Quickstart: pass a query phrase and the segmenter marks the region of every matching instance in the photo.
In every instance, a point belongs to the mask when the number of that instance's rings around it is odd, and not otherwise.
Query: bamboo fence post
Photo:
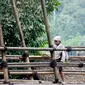
[[[14,15],[18,26],[19,34],[22,44],[22,47],[26,47],[25,41],[24,38],[23,33],[19,19],[17,8],[15,2],[15,0],[12,0],[12,4],[14,12]],[[29,62],[29,55],[26,59],[26,62],[30,63]],[[25,53],[28,53],[27,49],[26,51],[25,49]]]
[[[49,47],[53,46],[52,45],[51,39],[50,36],[49,27],[47,18],[47,14],[45,6],[45,0],[41,0],[41,4],[43,13],[45,26],[47,35]],[[54,67],[53,70],[54,70],[55,82],[58,81],[59,77],[59,73],[57,67]],[[50,51],[51,56],[51,60],[55,59],[54,58],[54,52]]]
[[[9,82],[8,79],[8,67],[6,66],[7,67],[2,67],[2,69],[4,73],[4,83],[8,83]],[[2,30],[1,23],[0,26],[0,46],[5,46],[4,43],[3,39]],[[6,51],[1,51],[2,61],[2,62],[6,62]]]
[[[14,12],[14,15],[18,26],[19,34],[22,44],[22,47],[26,47],[26,46],[23,33],[19,19],[17,8],[15,2],[15,0],[12,0],[12,4]],[[27,56],[25,60],[25,62],[30,63],[29,59],[29,55],[27,50],[26,50],[23,52],[27,54]],[[28,70],[31,70],[31,68],[28,68]],[[23,57],[25,57],[24,55]]]
[[[19,35],[22,43],[22,47],[26,47],[24,39],[22,30],[21,25],[19,19],[17,8],[15,2],[17,0],[11,0],[13,8],[14,14],[18,28],[19,31]]]

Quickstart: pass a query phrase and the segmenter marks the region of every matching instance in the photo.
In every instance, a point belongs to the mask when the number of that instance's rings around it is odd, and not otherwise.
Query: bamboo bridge
[[[46,85],[53,85],[55,84],[51,81],[45,81],[37,79],[37,80],[30,79],[32,80],[30,80],[26,79],[28,80],[20,79],[11,79],[10,80],[9,75],[32,75],[33,77],[34,73],[45,75],[48,74],[54,74],[55,80],[58,78],[58,73],[57,68],[58,66],[69,67],[77,67],[81,68],[85,67],[85,61],[84,63],[85,58],[84,56],[78,57],[80,56],[70,57],[69,58],[70,62],[65,63],[59,62],[55,62],[55,65],[54,63],[53,68],[50,64],[51,61],[54,61],[54,57],[53,55],[54,51],[85,51],[85,47],[67,47],[64,49],[56,49],[52,48],[52,43],[50,38],[49,27],[47,19],[47,15],[45,5],[45,1],[43,0],[41,0],[41,5],[43,13],[45,26],[48,40],[48,43],[49,47],[47,48],[40,48],[30,47],[26,47],[23,34],[19,20],[18,14],[15,2],[15,0],[11,0],[12,2],[13,9],[14,11],[14,15],[18,26],[20,38],[21,39],[22,47],[5,47],[3,39],[2,30],[1,23],[0,26],[0,54],[1,52],[0,59],[1,60],[0,67],[0,76],[2,75],[5,77],[2,79],[0,79],[0,85],[31,85],[29,84],[36,85],[41,85],[39,84]],[[29,50],[40,51],[49,51],[51,55],[49,56],[29,56]],[[65,75],[85,75],[85,71],[84,70],[82,71],[83,70],[78,71],[74,71],[70,70],[71,71],[66,71],[64,70]],[[9,55],[5,54],[10,50],[22,51],[25,53],[22,55]],[[53,70],[36,70],[31,69],[32,67],[36,68],[37,67],[48,67],[52,69]],[[76,84],[75,82],[73,83],[69,83],[65,84],[59,83],[57,84],[56,82],[56,85],[80,85],[85,85],[84,83],[78,83]],[[7,62],[7,60],[16,60],[14,61],[18,60],[18,61],[24,59],[25,59],[25,62]],[[40,60],[45,60],[44,62],[40,61],[41,62],[31,62],[29,61],[33,59]],[[12,68],[28,68],[24,70],[16,70]],[[77,61],[79,62],[75,62],[75,60]],[[45,61],[48,60],[47,62]],[[9,70],[10,69],[12,70]]]

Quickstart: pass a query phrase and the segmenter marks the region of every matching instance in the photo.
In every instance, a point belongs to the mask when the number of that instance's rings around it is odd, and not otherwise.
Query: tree
[[[84,32],[85,30],[84,26],[85,28],[84,20],[85,22],[85,0],[80,0],[82,1],[78,0],[60,0],[61,6],[58,6],[58,11],[54,14],[56,15],[51,14],[49,17],[50,28],[51,32],[51,38],[52,38],[56,35],[60,35],[62,37],[64,41],[71,39],[75,40],[72,38],[76,37],[77,34],[79,34],[83,37],[85,34]],[[53,18],[55,15],[55,21]]]
[[[58,6],[61,5],[59,1],[60,0],[45,0],[46,2],[46,6],[48,14],[52,13],[55,9],[56,10],[58,11]]]
[[[18,0],[16,1],[17,9],[19,14],[19,18],[21,22],[22,29],[24,33],[25,43],[26,41],[26,46],[34,47],[38,47],[43,45],[44,44],[43,39],[43,37],[42,37],[45,32],[45,30],[43,20],[42,10],[40,6],[40,0]],[[5,44],[7,46],[21,46],[20,38],[18,34],[17,24],[16,23],[15,19],[14,14],[11,3],[11,0],[0,0],[0,8],[1,8],[0,12],[1,20],[0,20],[2,25],[4,38]],[[56,6],[60,4],[59,3],[58,0],[51,0],[52,1],[52,5],[50,1],[50,0],[46,0],[46,6],[49,14],[50,13],[51,13]],[[52,6],[52,10],[51,8],[50,6]]]

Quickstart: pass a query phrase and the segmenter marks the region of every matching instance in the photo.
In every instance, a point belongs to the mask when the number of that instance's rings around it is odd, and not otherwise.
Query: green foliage
[[[14,43],[16,43],[16,47],[17,46],[21,45],[19,44],[20,42],[19,37],[17,33],[18,33],[17,30],[17,28],[15,20],[13,15],[12,6],[10,5],[10,1],[8,0],[4,0],[2,1],[0,0],[0,8],[2,8],[0,11],[1,21],[3,32],[4,37],[4,41],[7,47],[8,46],[14,46]]]
[[[44,27],[43,14],[42,12],[40,0],[17,0],[16,3],[17,8],[19,17],[23,32],[24,32],[24,36],[26,44],[26,46],[33,47],[37,47],[41,46],[42,47],[45,43],[44,39],[42,38],[44,37],[42,37],[45,32]],[[17,24],[15,20],[14,14],[11,2],[11,0],[0,0],[0,21],[2,25],[4,40],[6,46],[13,46],[13,47],[17,46],[21,46],[21,41],[19,35]],[[57,9],[56,5],[57,6],[60,4],[58,0],[46,0],[46,5],[48,12],[49,13],[51,13],[56,7]],[[13,51],[9,54],[15,54],[15,51]],[[21,54],[18,52],[16,52],[16,54]]]
[[[70,45],[82,45],[80,44],[84,42],[83,41],[79,41],[78,42],[77,35],[80,40],[80,37],[76,34],[79,34],[81,36],[81,40],[82,38],[85,34],[85,27],[84,29],[85,25],[84,23],[85,19],[85,0],[79,1],[81,0],[60,0],[61,6],[58,6],[59,10],[58,8],[58,11],[54,11],[49,17],[48,15],[50,27],[51,38],[52,40],[54,36],[59,35],[62,37],[62,41],[63,39],[66,43],[63,44]]]
[[[44,23],[42,12],[40,1],[41,0],[15,0],[16,2],[17,9],[19,14],[17,15],[19,15],[19,19],[22,27],[22,29],[24,33],[24,37],[26,44],[26,46],[31,47],[40,47],[40,46],[42,47],[46,42],[45,40],[44,42],[43,35],[45,32],[44,24],[43,21]],[[17,24],[15,20],[14,14],[11,2],[11,0],[0,0],[0,21],[2,25],[4,40],[6,46],[14,47],[19,46],[20,48],[21,44],[21,38],[20,40],[18,29]],[[46,0],[46,5],[48,12],[49,13],[51,13],[54,9],[58,9],[55,7],[57,6],[61,3],[58,2],[58,0]],[[21,54],[21,52],[17,51],[18,52],[12,51],[7,54]],[[10,77],[12,78],[19,78],[19,76],[14,76],[16,75],[12,76]],[[17,68],[13,68],[16,70],[17,70]],[[34,51],[31,53],[35,53]],[[14,69],[12,68],[11,68],[12,70]],[[13,60],[12,62],[14,62]]]
[[[42,45],[42,39],[41,39],[44,32],[44,28],[43,30],[44,26],[43,19],[41,7],[39,6],[40,4],[41,3],[36,0],[32,0],[28,1],[29,0],[21,1],[23,0],[19,1],[19,0],[18,1],[17,5],[18,7],[19,10],[20,8],[19,13],[21,17],[20,18],[23,29],[25,39],[27,47],[28,46],[35,47],[33,46],[38,47],[41,45]]]
[[[74,37],[71,38],[71,39],[61,42],[67,46],[80,46],[81,45],[82,37],[82,36],[78,34]]]
[[[46,0],[46,6],[48,14],[49,14],[54,11],[55,8],[58,12],[58,6],[61,5],[59,1],[60,0]]]

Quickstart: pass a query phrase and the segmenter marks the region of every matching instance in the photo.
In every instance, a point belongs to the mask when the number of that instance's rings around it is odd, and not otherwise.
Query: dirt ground
[[[85,75],[67,75],[63,76],[65,77],[65,82],[68,83],[85,83]],[[84,66],[83,68],[71,67],[64,67],[64,71],[81,71],[85,71],[85,70]],[[51,75],[42,75],[40,76],[41,80],[54,81],[54,75],[50,74]],[[43,68],[46,70],[47,69],[51,69],[49,68]],[[81,73],[82,72],[80,72],[80,73]]]

